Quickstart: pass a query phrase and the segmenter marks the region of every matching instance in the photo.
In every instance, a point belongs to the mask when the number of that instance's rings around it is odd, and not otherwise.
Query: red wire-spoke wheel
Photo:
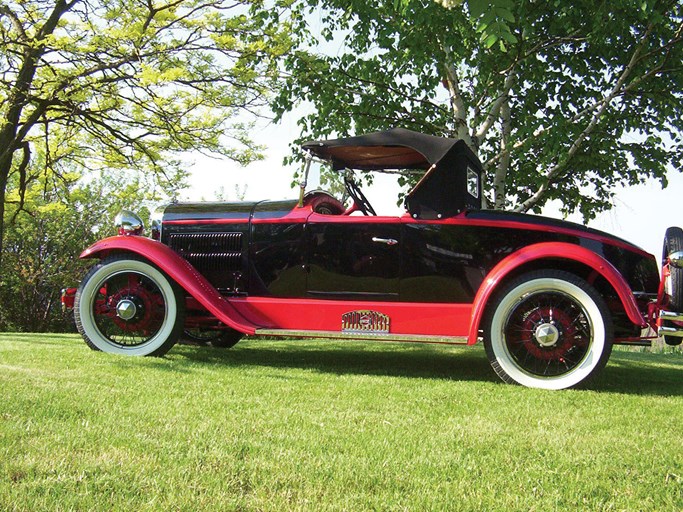
[[[83,280],[76,295],[74,312],[77,326],[89,346],[94,349],[112,353],[135,355],[163,355],[176,343],[182,331],[184,312],[184,297],[177,285],[158,269],[142,259],[130,256],[118,256],[103,260],[93,266]]]
[[[489,308],[488,323],[484,338],[487,355],[494,370],[506,382],[547,389],[564,389],[586,383],[604,367],[611,353],[613,336],[610,312],[601,296],[593,287],[575,275],[562,271],[544,270],[526,274],[512,281],[498,294]]]

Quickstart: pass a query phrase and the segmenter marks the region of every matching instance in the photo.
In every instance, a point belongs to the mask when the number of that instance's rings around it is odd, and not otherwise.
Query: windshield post
[[[305,155],[305,165],[304,169],[303,178],[299,183],[300,189],[298,207],[303,207],[304,197],[310,168],[313,156],[310,152]]]

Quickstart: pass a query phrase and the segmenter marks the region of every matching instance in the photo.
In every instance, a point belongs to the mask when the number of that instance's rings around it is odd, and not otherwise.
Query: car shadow
[[[310,370],[339,375],[371,375],[414,378],[444,379],[448,380],[498,382],[497,378],[491,369],[483,350],[459,347],[434,349],[428,346],[400,346],[391,350],[373,350],[373,344],[360,346],[356,343],[328,345],[323,341],[302,345],[295,341],[285,343],[265,341],[243,342],[229,350],[213,349],[209,347],[182,346],[174,348],[174,353],[195,363],[218,364],[234,367],[247,366],[267,366],[275,368],[290,368]]]
[[[618,352],[614,351],[606,367],[589,389],[600,392],[608,392],[632,395],[657,396],[683,396],[683,388],[680,384],[683,373],[683,356],[679,354],[666,354]]]
[[[486,382],[504,385],[492,370],[482,347],[435,347],[428,345],[407,345],[397,344],[389,351],[384,344],[379,350],[375,344],[341,343],[328,344],[324,341],[313,343],[288,342],[264,340],[249,340],[227,350],[201,346],[176,346],[172,353],[193,364],[222,365],[233,367],[262,367],[304,369],[339,375],[367,375]],[[683,387],[679,384],[683,369],[683,359],[680,355],[636,354],[625,352],[615,352],[607,366],[595,380],[580,390],[602,393],[661,396],[683,396]],[[175,371],[184,371],[174,364]]]

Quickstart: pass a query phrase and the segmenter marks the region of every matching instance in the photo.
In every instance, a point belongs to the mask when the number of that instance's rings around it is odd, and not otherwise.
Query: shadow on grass
[[[497,378],[491,369],[483,350],[458,348],[434,348],[427,346],[389,346],[383,343],[381,349],[375,344],[360,345],[355,343],[317,341],[313,342],[258,341],[243,342],[231,350],[212,349],[208,347],[181,346],[174,348],[174,353],[194,364],[218,364],[233,367],[263,367],[303,369],[341,375],[372,375],[398,377],[497,382]]]
[[[450,347],[416,344],[370,343],[318,340],[314,341],[254,339],[246,339],[230,350],[214,349],[209,347],[182,345],[176,346],[166,358],[132,358],[101,354],[108,359],[108,363],[123,367],[144,367],[178,373],[194,373],[196,366],[263,367],[302,369],[340,375],[369,375],[466,381],[490,382],[503,385],[491,368],[482,347]],[[615,350],[606,368],[586,389],[591,391],[635,395],[670,396],[683,396],[683,353],[655,353]],[[41,345],[64,347],[76,342],[82,346],[84,353],[90,352],[79,337],[69,334],[0,333],[0,342],[31,343],[39,341]]]
[[[172,352],[191,364],[214,364],[235,367],[263,367],[305,369],[340,375],[373,375],[414,378],[443,379],[462,381],[490,382],[503,385],[491,368],[482,347],[443,347],[353,343],[320,341],[314,342],[254,340],[243,342],[231,350],[212,349],[208,347],[178,346]],[[675,355],[615,352],[607,366],[599,376],[584,389],[591,391],[635,395],[672,396],[683,396],[683,387],[680,383],[683,372],[683,357]],[[184,371],[177,365],[172,365],[174,371]]]
[[[592,389],[599,391],[636,395],[673,396],[683,396],[683,387],[681,383],[683,376],[683,357],[679,354],[664,354],[619,352],[614,351],[606,368],[593,384]]]

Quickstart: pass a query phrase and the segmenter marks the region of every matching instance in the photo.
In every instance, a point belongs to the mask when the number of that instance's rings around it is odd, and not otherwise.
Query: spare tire
[[[667,308],[671,311],[683,313],[683,269],[669,264],[669,256],[674,253],[679,251],[683,251],[683,230],[679,227],[669,227],[665,234],[662,257],[662,267],[668,266],[668,275],[665,279],[665,293],[668,298]],[[683,338],[665,335],[664,340],[669,345],[678,345],[683,342]],[[670,321],[664,321],[663,325],[677,326]]]

